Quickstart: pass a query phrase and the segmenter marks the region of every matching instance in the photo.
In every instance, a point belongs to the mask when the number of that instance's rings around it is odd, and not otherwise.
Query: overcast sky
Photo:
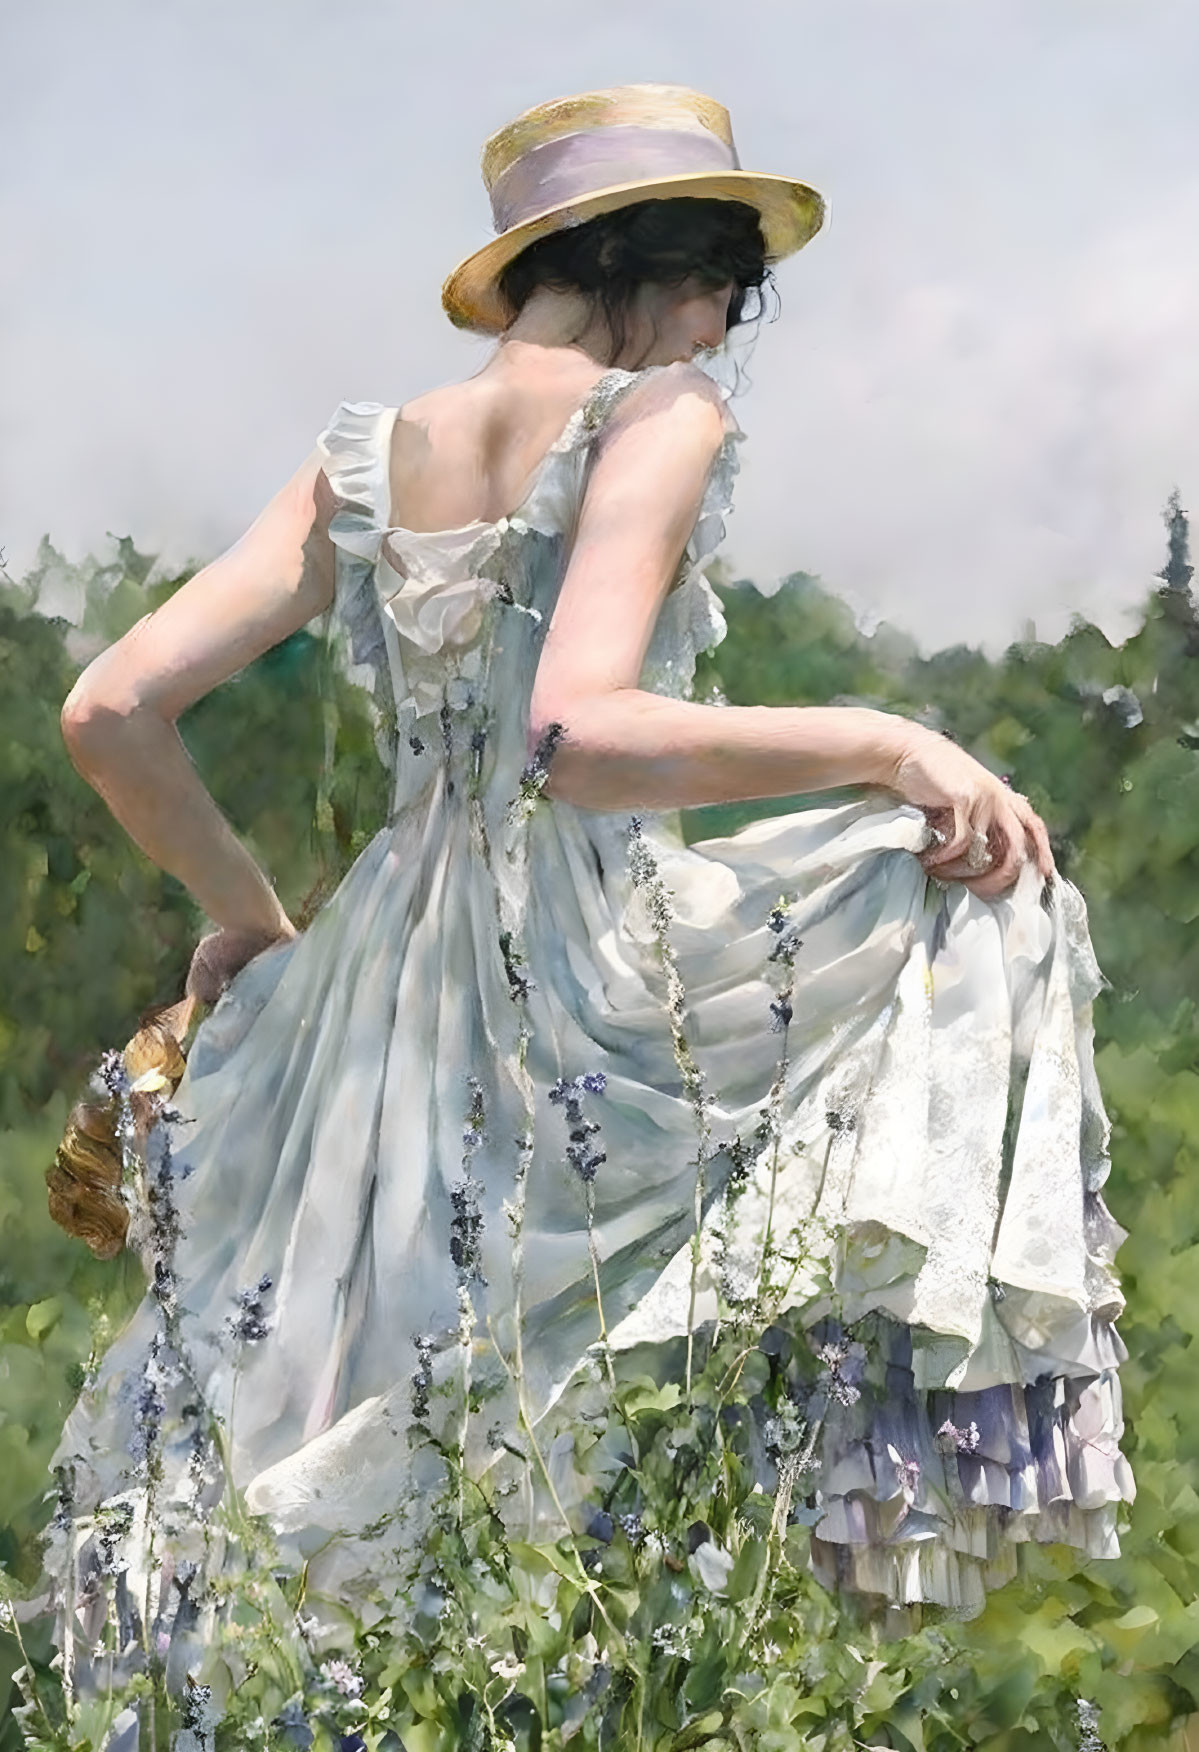
[[[490,343],[455,332],[439,309],[446,271],[491,233],[477,159],[485,135],[534,101],[609,84],[653,79],[695,85],[728,105],[743,164],[812,181],[830,200],[830,225],[777,273],[783,314],[759,333],[737,414],[749,435],[725,552],[735,572],[769,585],[791,569],[816,572],[860,611],[906,625],[929,647],[964,638],[998,648],[1034,618],[1041,637],[1058,637],[1075,609],[1120,638],[1166,554],[1161,509],[1173,484],[1199,510],[1199,9],[1188,0],[757,0],[611,0],[432,5],[423,0],[44,0],[0,7],[0,543],[14,576],[26,569],[44,532],[74,560],[121,533],[173,563],[211,558],[234,539],[304,456],[340,398],[396,404],[481,365]]]

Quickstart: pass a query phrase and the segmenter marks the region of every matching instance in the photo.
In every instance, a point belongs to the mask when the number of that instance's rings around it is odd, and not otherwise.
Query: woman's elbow
[[[137,709],[134,703],[120,701],[95,684],[85,669],[66,697],[60,712],[60,726],[63,740],[73,764],[85,777],[94,772],[126,734]]]
[[[526,776],[537,780],[539,790],[552,798],[587,808],[621,807],[624,786],[616,782],[618,773],[627,780],[629,750],[626,746],[629,707],[623,696],[626,690],[617,689],[602,693],[585,693],[567,703],[562,700],[532,701],[528,730]],[[613,795],[614,784],[621,797]]]
[[[627,708],[615,690],[603,693],[583,693],[568,702],[561,699],[547,701],[543,708],[535,699],[532,704],[527,741],[526,776],[537,781],[539,791],[551,798],[585,808],[602,808],[618,806],[609,796],[616,767],[623,766],[620,756],[622,737],[620,726]]]
[[[79,675],[64,702],[60,712],[60,724],[64,741],[77,766],[95,751],[102,752],[116,741],[124,739],[132,722],[143,717],[146,710],[136,673],[120,659],[126,641],[151,618],[147,614],[120,640],[105,649]]]
[[[562,714],[554,711],[539,711],[535,709],[530,714],[526,737],[526,753],[525,780],[533,782],[540,793],[564,801],[571,801],[568,769],[574,765],[579,751],[577,738],[567,727]],[[572,755],[563,761],[561,749],[568,740]]]
[[[85,773],[94,761],[99,745],[104,739],[105,713],[100,703],[77,682],[65,700],[60,713],[60,724],[63,741],[72,763],[79,772]]]

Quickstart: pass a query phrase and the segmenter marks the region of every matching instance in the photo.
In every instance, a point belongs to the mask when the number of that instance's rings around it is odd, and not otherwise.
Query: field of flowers
[[[1199,1177],[1199,681],[1199,619],[1191,592],[1184,517],[1174,502],[1166,568],[1146,594],[1140,627],[1118,647],[1082,620],[1055,646],[1028,639],[994,660],[964,646],[926,656],[890,626],[865,636],[843,604],[802,573],[768,599],[743,582],[719,580],[731,630],[697,677],[697,695],[745,703],[865,703],[901,709],[945,730],[1028,795],[1050,824],[1058,864],[1086,894],[1097,953],[1110,985],[1095,1007],[1098,1071],[1115,1131],[1107,1204],[1130,1234],[1116,1262],[1126,1291],[1125,1442],[1139,1486],[1117,1560],[1082,1566],[1060,1547],[1024,1549],[1021,1574],[971,1623],[933,1622],[892,1638],[823,1591],[806,1569],[807,1521],[791,1500],[825,1395],[846,1378],[841,1351],[784,1355],[735,1318],[718,1346],[669,1375],[621,1381],[618,1422],[635,1456],[586,1539],[516,1547],[462,1490],[450,1492],[437,1520],[438,1608],[392,1636],[384,1620],[362,1629],[351,1648],[315,1664],[275,1630],[302,1606],[274,1576],[262,1528],[237,1523],[244,1560],[238,1690],[216,1745],[425,1752],[630,1748],[630,1752],[821,1752],[1161,1748],[1199,1747],[1199,1592]],[[91,1358],[142,1293],[142,1270],[131,1254],[101,1263],[49,1222],[44,1179],[71,1106],[103,1048],[124,1043],[147,1008],[177,998],[201,923],[187,894],[138,854],[66,758],[58,710],[83,662],[178,586],[123,540],[110,562],[71,567],[46,544],[27,579],[0,583],[0,1577],[17,1597],[37,1576],[37,1540],[53,1509],[46,1461]],[[300,922],[311,916],[382,820],[387,796],[364,703],[308,631],[290,639],[188,713],[180,728],[201,774]],[[7,1622],[0,1651],[0,1752],[19,1749],[17,1669],[25,1667],[23,1729],[36,1745],[82,1752],[99,1745],[100,1719],[60,1720],[47,1625]],[[763,1498],[727,1410],[736,1393],[761,1392],[788,1374],[805,1380],[810,1421],[773,1430],[780,1491]],[[796,799],[691,812],[686,831],[696,839],[802,802]],[[584,1130],[585,1090],[562,1087],[564,1118]],[[803,1001],[785,952],[779,956],[779,1004]],[[589,1412],[597,1462],[604,1436],[602,1376]],[[634,845],[633,873],[654,901],[655,869]],[[153,1745],[179,1724],[163,1695]],[[205,1746],[202,1700],[193,1702],[195,1748]]]

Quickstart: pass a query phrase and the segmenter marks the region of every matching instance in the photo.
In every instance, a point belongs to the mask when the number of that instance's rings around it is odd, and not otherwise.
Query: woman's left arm
[[[178,734],[175,722],[186,708],[329,607],[334,591],[334,551],[328,536],[328,519],[336,502],[314,451],[238,542],[94,660],[76,681],[61,710],[62,731],[72,762],[147,856],[183,883],[207,915],[246,950],[296,933],[270,884],[203,784]]]

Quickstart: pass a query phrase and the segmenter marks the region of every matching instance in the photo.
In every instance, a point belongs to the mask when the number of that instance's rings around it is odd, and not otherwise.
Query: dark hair
[[[732,281],[736,289],[730,301],[728,328],[748,318],[759,314],[761,301],[749,297],[771,279],[757,210],[747,203],[703,197],[676,197],[636,202],[537,239],[509,263],[499,278],[499,290],[517,315],[536,288],[544,285],[560,290],[581,290],[595,299],[611,334],[613,358],[624,348],[629,307],[638,287],[647,282],[675,286],[692,277],[713,288]]]

